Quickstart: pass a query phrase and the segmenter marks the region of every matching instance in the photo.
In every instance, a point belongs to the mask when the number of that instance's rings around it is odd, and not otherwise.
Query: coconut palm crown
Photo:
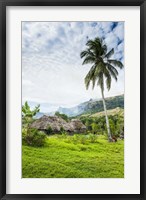
[[[110,132],[109,122],[107,114],[106,106],[104,96],[104,89],[106,84],[107,89],[110,90],[111,86],[112,78],[116,80],[117,81],[118,72],[117,68],[121,69],[124,67],[123,65],[119,60],[111,59],[111,57],[114,53],[114,49],[113,48],[109,51],[107,53],[107,47],[103,40],[97,37],[93,40],[88,40],[86,44],[87,48],[87,49],[81,52],[80,55],[81,58],[84,58],[82,65],[88,64],[92,64],[91,68],[85,78],[85,83],[86,89],[88,89],[91,82],[92,83],[92,87],[94,90],[95,85],[99,86],[101,90],[102,97],[104,109],[105,113],[106,121],[108,136],[109,141],[112,141],[112,136]]]

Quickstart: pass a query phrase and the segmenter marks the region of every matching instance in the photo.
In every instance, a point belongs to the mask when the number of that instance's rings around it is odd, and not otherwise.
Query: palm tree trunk
[[[105,113],[106,123],[107,128],[108,138],[109,142],[113,141],[112,140],[112,138],[110,129],[108,117],[107,112],[105,101],[103,90],[101,90],[102,96],[103,105]]]

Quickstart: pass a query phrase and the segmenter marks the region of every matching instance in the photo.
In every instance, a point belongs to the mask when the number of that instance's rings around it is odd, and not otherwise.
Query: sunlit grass
[[[109,143],[104,136],[98,136],[96,141],[94,143],[90,143],[87,139],[83,145],[81,139],[81,142],[76,142],[76,140],[72,140],[72,136],[64,137],[52,136],[47,139],[45,147],[39,147],[37,148],[33,147],[23,146],[22,157],[22,177],[25,178],[124,178],[124,142],[120,140],[115,143]]]

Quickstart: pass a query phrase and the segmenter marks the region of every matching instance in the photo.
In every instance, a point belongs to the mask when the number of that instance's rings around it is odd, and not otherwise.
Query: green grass
[[[74,142],[68,138],[73,136],[64,137],[52,136],[47,139],[46,147],[38,147],[38,148],[26,146],[23,145],[22,152],[22,177],[25,178],[124,178],[124,142],[119,140],[117,143],[109,143],[104,136],[99,136],[94,144],[87,141],[84,145],[79,142]]]

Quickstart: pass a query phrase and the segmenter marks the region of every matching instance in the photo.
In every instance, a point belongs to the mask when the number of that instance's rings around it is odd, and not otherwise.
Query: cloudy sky
[[[97,86],[93,91],[92,88],[86,90],[84,83],[84,78],[91,66],[89,65],[82,65],[82,61],[80,57],[80,52],[86,48],[86,43],[88,39],[93,39],[96,37],[102,37],[107,45],[109,50],[112,48],[116,49],[113,58],[117,59],[124,63],[124,22],[22,22],[22,102],[27,101],[39,103],[49,103],[50,107],[47,111],[53,110],[60,106],[67,107],[71,107],[85,101],[87,101],[92,98],[101,98],[100,90]],[[116,85],[113,79],[111,89],[109,92],[105,89],[105,96],[112,96],[124,93],[124,70],[120,70]],[[46,110],[42,107],[42,111]]]

